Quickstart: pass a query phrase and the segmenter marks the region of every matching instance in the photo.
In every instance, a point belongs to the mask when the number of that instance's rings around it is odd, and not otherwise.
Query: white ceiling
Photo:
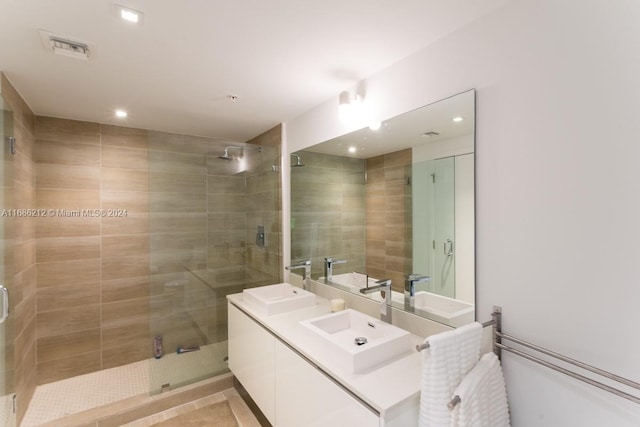
[[[179,1],[155,0],[0,0],[0,66],[36,114],[243,141],[297,116],[332,97],[347,88],[477,19],[509,0],[185,0]],[[91,59],[84,61],[56,55],[44,49],[38,30],[44,30],[95,45]],[[114,11],[115,3],[144,12],[144,22],[139,26],[120,20]],[[129,117],[118,121],[113,114],[116,108],[127,109]],[[232,94],[240,97],[234,104],[227,97]]]

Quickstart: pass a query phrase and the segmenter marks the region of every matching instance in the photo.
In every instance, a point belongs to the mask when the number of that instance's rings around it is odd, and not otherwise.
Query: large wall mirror
[[[381,302],[382,294],[375,290],[375,282],[384,279],[392,280],[392,306],[456,327],[475,320],[475,231],[474,202],[475,176],[474,165],[475,91],[471,90],[386,120],[377,130],[365,128],[291,154],[291,261],[312,260],[312,278]]]

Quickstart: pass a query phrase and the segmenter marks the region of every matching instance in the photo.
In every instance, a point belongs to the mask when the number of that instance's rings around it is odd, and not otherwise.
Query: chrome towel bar
[[[496,317],[496,316],[499,317],[500,313],[499,307],[494,307],[494,312],[492,316],[495,318],[489,321],[488,321],[481,324],[483,328],[496,325],[498,321]],[[430,342],[426,341],[422,344],[416,345],[416,351],[421,351],[426,349],[430,347],[429,343]]]
[[[500,359],[503,350],[512,353],[583,382],[606,391],[640,405],[640,395],[635,395],[621,390],[555,364],[517,348],[503,344],[502,340],[511,342],[565,363],[593,373],[610,380],[640,391],[640,383],[570,358],[502,332],[502,308],[495,306],[491,320],[482,324],[482,327],[493,326],[493,351]],[[451,411],[462,400],[456,395],[447,405]],[[426,341],[424,344],[415,346],[418,352],[430,347]]]

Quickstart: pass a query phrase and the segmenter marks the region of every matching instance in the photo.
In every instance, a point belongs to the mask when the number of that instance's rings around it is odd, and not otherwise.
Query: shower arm
[[[222,155],[218,156],[218,157],[222,159],[230,160],[233,158],[229,156],[229,150],[239,150],[243,152],[244,150],[248,150],[260,152],[263,150],[261,146],[254,147],[250,146],[227,146],[224,150]]]

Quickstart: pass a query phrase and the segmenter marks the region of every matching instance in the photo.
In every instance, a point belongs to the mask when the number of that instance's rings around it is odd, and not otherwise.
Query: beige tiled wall
[[[36,120],[36,207],[46,210],[107,210],[107,216],[83,216],[65,217],[58,212],[36,220],[37,302],[37,319],[36,326],[38,383],[45,383],[146,358],[150,356],[148,281],[148,166],[147,131],[39,116]],[[126,216],[112,216],[111,209],[126,209]]]
[[[292,261],[312,258],[312,276],[316,278],[322,275],[324,258],[328,256],[347,259],[349,263],[335,265],[334,274],[353,271],[366,272],[370,277],[391,279],[395,290],[403,292],[405,275],[411,273],[412,261],[412,242],[411,193],[408,181],[411,176],[412,150],[408,149],[363,160],[304,151],[299,153],[305,166],[301,168],[292,168],[291,178],[292,210]]]
[[[5,356],[7,371],[4,379],[6,390],[14,390],[17,396],[16,407],[18,424],[23,418],[36,386],[36,258],[35,219],[27,217],[4,217],[5,228],[4,232],[6,248],[5,257],[5,276],[3,280],[9,291],[11,304],[10,311],[13,315],[8,319],[6,329],[11,335],[5,338],[7,343]],[[14,88],[4,74],[0,74],[0,81],[2,96],[13,113],[11,117],[5,114],[4,121],[12,120],[13,135],[16,139],[16,154],[11,156],[5,148],[5,163],[2,168],[5,173],[4,208],[26,209],[35,208],[36,199],[35,192],[34,131],[34,116],[29,107]]]
[[[366,164],[367,175],[366,196],[367,225],[366,230],[367,272],[371,277],[392,279],[394,289],[400,292],[404,290],[404,278],[412,267],[411,194],[410,188],[407,184],[407,180],[410,176],[410,168],[412,160],[412,151],[408,149],[367,159]]]
[[[292,261],[311,258],[312,264],[312,277],[316,278],[323,275],[324,257],[331,257],[348,260],[346,264],[337,264],[334,269],[334,274],[357,271],[365,272],[365,164],[364,160],[303,151],[299,154],[305,167],[293,167],[291,171],[292,229],[291,253]]]

